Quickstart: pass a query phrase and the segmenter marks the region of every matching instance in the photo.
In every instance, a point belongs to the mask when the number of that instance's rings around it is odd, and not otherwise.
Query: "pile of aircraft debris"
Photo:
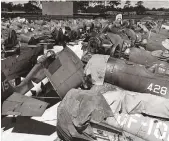
[[[113,141],[117,140],[124,141],[169,141],[169,56],[169,35],[168,31],[162,28],[162,24],[154,20],[145,22],[132,20],[123,20],[122,15],[118,14],[115,21],[103,20],[99,19],[95,20],[80,19],[76,20],[58,21],[54,20],[48,21],[37,20],[33,21],[18,18],[2,22],[1,49],[2,58],[1,83],[2,115],[27,116],[41,116],[47,108],[52,105],[50,100],[52,99],[54,104],[60,101],[57,111],[57,120],[56,131],[59,139],[64,141],[83,140],[104,140]],[[81,46],[77,45],[80,39]],[[81,56],[76,53],[81,51]],[[10,83],[15,79],[15,84]],[[72,47],[76,44],[76,50]],[[59,50],[59,46],[64,47]],[[21,82],[22,76],[24,78]]]

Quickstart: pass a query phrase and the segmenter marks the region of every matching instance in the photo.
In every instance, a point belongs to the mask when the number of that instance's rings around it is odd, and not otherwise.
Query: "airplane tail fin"
[[[38,83],[44,79],[46,77],[44,72],[43,68],[39,62],[38,64],[36,64],[28,74],[24,80],[17,86],[15,88],[15,92],[19,93],[23,95],[24,94],[33,88],[34,86],[32,82],[32,81],[36,83]]]
[[[49,81],[61,99],[63,99],[66,94],[70,89],[79,87],[83,82],[84,80],[83,75],[84,77],[83,68],[83,64],[79,58],[72,50],[67,47],[62,50],[54,60],[53,62],[47,60],[44,65],[45,68],[44,69],[46,75]]]
[[[13,94],[14,90],[10,83],[8,81],[4,73],[1,71],[1,97],[2,99],[1,100],[3,101],[8,97]]]

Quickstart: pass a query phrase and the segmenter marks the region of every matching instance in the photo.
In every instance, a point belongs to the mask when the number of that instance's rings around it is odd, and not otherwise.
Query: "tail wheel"
[[[52,50],[48,50],[46,54],[47,59],[48,57],[55,58],[56,56],[55,52]]]

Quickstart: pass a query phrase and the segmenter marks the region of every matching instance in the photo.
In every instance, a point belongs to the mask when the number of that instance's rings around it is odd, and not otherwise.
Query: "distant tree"
[[[120,0],[116,0],[114,1],[109,1],[108,4],[111,5],[109,6],[114,8],[121,4]]]
[[[131,1],[127,0],[125,3],[124,8],[129,8],[131,5]]]
[[[156,11],[156,8],[152,8],[152,11]]]
[[[26,12],[34,12],[38,10],[40,10],[40,8],[34,4],[36,4],[36,1],[29,1],[29,2],[24,4],[24,8]]]
[[[127,0],[125,3],[124,8],[123,6],[123,11],[127,11],[128,12],[133,10],[131,6],[131,1]]]
[[[123,9],[119,7],[117,7],[116,10],[122,12]]]
[[[38,5],[38,1],[34,0],[29,0],[29,4],[30,3],[33,5]]]
[[[1,3],[1,8],[6,8],[6,4],[8,3],[2,2]]]
[[[156,10],[161,11],[165,11],[165,8],[159,8]]]
[[[117,6],[121,4],[120,1],[120,0],[113,1],[109,0],[110,1],[106,1],[106,4],[105,11],[114,11],[115,9],[115,11],[119,8]]]
[[[16,4],[18,5],[14,5],[12,9],[18,11],[24,11],[24,8],[22,4]]]
[[[12,11],[13,5],[13,3],[12,2],[6,3],[7,2],[2,2],[1,4],[1,8],[4,8],[8,10],[8,11]]]
[[[80,8],[85,9],[89,6],[89,1],[79,1],[78,3]]]
[[[169,12],[169,8],[164,10],[167,12]]]
[[[105,11],[105,6],[102,4],[98,5],[97,5],[93,8],[96,10],[93,10],[97,13],[104,13]]]
[[[144,9],[147,11],[151,11],[152,10],[148,8]]]
[[[92,1],[92,2],[95,6],[100,5],[104,5],[104,1]]]
[[[74,4],[73,8],[74,6],[74,10],[75,14],[78,10],[86,11],[86,10],[89,6],[89,1],[73,1],[73,6]]]
[[[138,1],[136,4],[135,11],[136,9],[137,14],[144,14],[146,10],[146,9],[143,5],[143,1]]]
[[[136,6],[143,6],[143,1],[138,1],[136,4]]]

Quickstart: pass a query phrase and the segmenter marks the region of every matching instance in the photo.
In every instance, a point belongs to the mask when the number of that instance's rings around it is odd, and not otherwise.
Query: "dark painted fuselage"
[[[129,56],[129,61],[139,64],[140,64],[144,65],[153,63],[158,61],[158,58],[152,55],[153,54],[149,51],[144,50],[136,48],[131,48]]]
[[[167,98],[169,98],[169,76],[168,76],[164,74],[159,74],[153,73],[145,68],[145,67],[131,62],[125,61],[118,59],[113,58],[109,58],[108,62],[107,63],[107,68],[105,78],[105,82],[113,84],[123,88],[124,89],[137,92],[145,93],[149,93],[153,94]]]
[[[6,58],[2,60],[1,61],[1,68],[8,80],[11,80],[19,77],[24,76],[31,70],[33,66],[36,62],[38,56],[42,54],[43,54],[43,47],[22,47],[20,53],[21,51],[20,55],[13,55]]]
[[[153,57],[152,52],[136,48],[132,48],[131,47],[130,52],[128,59],[129,57],[129,61],[139,64],[143,65],[148,66],[154,63],[161,63],[163,60],[164,62],[162,63],[166,62],[168,62],[169,60],[166,56],[166,58],[162,56],[156,57],[158,56],[154,56]]]

